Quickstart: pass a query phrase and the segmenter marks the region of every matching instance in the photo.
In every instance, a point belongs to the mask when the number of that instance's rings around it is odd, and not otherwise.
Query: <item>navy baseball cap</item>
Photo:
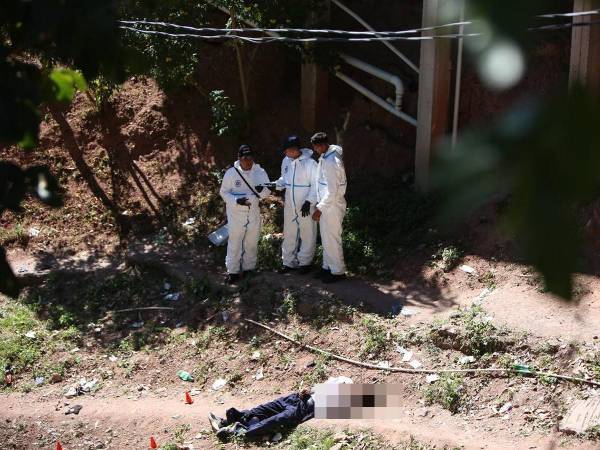
[[[239,147],[238,154],[239,157],[250,156],[250,157],[254,156],[254,154],[250,146],[246,144],[244,144]]]

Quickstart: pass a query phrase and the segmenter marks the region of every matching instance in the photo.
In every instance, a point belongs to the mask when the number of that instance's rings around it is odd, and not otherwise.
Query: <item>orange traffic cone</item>
[[[188,404],[193,404],[193,401],[188,390],[187,392],[186,390],[185,395],[185,403]]]
[[[151,436],[150,439],[150,448],[153,449],[157,449],[158,447],[158,446],[154,438],[154,437]]]
[[[58,441],[56,444],[56,450],[63,450],[63,448],[60,442]]]

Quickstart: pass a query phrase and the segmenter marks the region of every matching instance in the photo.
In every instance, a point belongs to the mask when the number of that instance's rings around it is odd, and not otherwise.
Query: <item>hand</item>
[[[256,192],[260,194],[263,191],[264,187],[263,185],[257,185],[259,186],[255,186],[255,188]]]
[[[318,222],[322,214],[322,212],[320,210],[316,209],[313,214],[312,217],[313,220]]]
[[[235,200],[238,205],[245,206],[250,206],[250,204],[247,198],[245,197]]]
[[[306,201],[305,201],[301,208],[301,211],[302,217],[306,217],[310,215],[310,208],[311,204],[308,200]]]

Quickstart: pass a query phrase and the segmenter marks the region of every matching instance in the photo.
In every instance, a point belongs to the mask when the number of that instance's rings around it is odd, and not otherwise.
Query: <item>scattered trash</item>
[[[186,390],[185,395],[185,403],[188,404],[193,404],[193,401],[188,390],[187,392]]]
[[[190,227],[195,224],[196,220],[196,218],[192,217],[182,223],[183,226]]]
[[[212,389],[214,390],[218,390],[225,386],[227,384],[227,380],[223,379],[224,378],[220,378],[216,380],[215,380],[213,384],[212,385]]]
[[[230,316],[228,311],[222,311],[221,314],[223,322],[227,322],[228,321]]]
[[[65,411],[65,415],[69,415],[71,414],[78,415],[82,408],[82,405],[74,405],[70,407]]]
[[[181,380],[189,382],[193,382],[194,380],[193,376],[188,372],[183,370],[181,370],[177,372],[177,375]]]
[[[492,291],[488,288],[484,288],[480,294],[474,299],[473,303],[476,304],[480,304]]]
[[[512,403],[508,402],[507,402],[500,408],[498,412],[499,414],[503,414],[507,412],[511,409],[512,409]]]
[[[467,364],[475,362],[475,357],[473,356],[465,356],[460,358],[459,362],[464,365]]]
[[[143,321],[138,321],[131,324],[132,329],[133,328],[139,328],[143,327],[144,323]]]
[[[87,380],[86,378],[82,378],[79,383],[81,390],[85,392],[89,392],[97,386],[98,381],[97,379]]]
[[[35,339],[36,337],[36,332],[32,330],[30,331],[28,331],[25,335],[25,337],[32,339]]]
[[[58,441],[56,444],[56,450],[63,450],[63,448],[60,442]]]
[[[158,446],[154,438],[154,437],[151,436],[150,439],[150,448],[153,449],[157,449],[158,447]]]
[[[513,368],[517,373],[524,374],[530,374],[531,372],[531,368],[527,365],[519,364],[515,364],[514,363]]]
[[[260,359],[261,357],[261,352],[257,350],[253,352],[250,358],[252,361],[256,361]]]
[[[227,224],[226,224],[208,235],[208,238],[211,243],[216,246],[220,246],[226,243],[228,239],[228,228]]]
[[[30,227],[28,230],[28,233],[30,237],[36,237],[40,234],[40,230],[39,229],[34,227]]]
[[[426,376],[426,382],[431,384],[439,380],[440,379],[439,375],[435,374],[431,374]]]
[[[350,378],[344,376],[340,376],[338,377],[329,377],[327,381],[325,381],[325,384],[353,384],[353,380]]]
[[[476,272],[475,269],[467,265],[462,265],[458,268],[461,270],[466,273],[470,274],[474,274]]]
[[[196,396],[200,394],[201,392],[201,391],[195,388],[194,388],[189,391],[191,396]]]
[[[254,376],[255,380],[260,380],[264,378],[264,375],[262,367],[261,369],[260,367]]]
[[[580,434],[585,432],[592,428],[600,426],[600,398],[597,397],[586,400],[581,400],[575,403],[568,411],[560,422],[559,425],[559,430],[563,432]]]
[[[405,317],[410,317],[418,313],[417,312],[417,311],[411,308],[403,307],[400,312],[401,315]]]
[[[164,296],[164,300],[171,301],[178,301],[182,295],[181,292],[176,292],[178,293],[171,293]]]
[[[108,359],[110,360],[108,361],[114,362],[118,361],[118,358],[114,355],[110,355]]]
[[[422,367],[422,363],[421,363],[417,360],[414,359],[410,361],[409,364],[413,369],[418,369]]]
[[[406,351],[403,355],[402,362],[408,362],[412,359],[413,355],[413,352],[409,351]]]
[[[45,378],[41,376],[40,377],[36,377],[35,380],[35,384],[38,385],[38,386],[43,384],[45,380]]]
[[[389,369],[391,366],[390,362],[388,361],[382,361],[378,363],[378,367],[385,369]]]
[[[278,432],[271,438],[271,442],[276,443],[282,440],[283,437],[282,434]]]

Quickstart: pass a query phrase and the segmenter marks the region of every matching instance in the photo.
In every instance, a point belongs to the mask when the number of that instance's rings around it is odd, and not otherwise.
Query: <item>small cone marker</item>
[[[63,448],[60,442],[58,441],[56,444],[56,450],[63,450]]]
[[[186,390],[185,395],[185,403],[188,404],[193,404],[193,401],[188,390],[187,392]]]
[[[151,436],[150,439],[150,448],[153,449],[157,449],[158,447],[158,446],[154,438],[154,437]]]

